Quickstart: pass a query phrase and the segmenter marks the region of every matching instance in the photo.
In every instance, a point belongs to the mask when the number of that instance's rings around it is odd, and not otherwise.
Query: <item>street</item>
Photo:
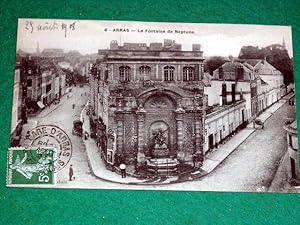
[[[217,167],[216,170],[201,179],[202,180],[175,184],[172,185],[172,189],[211,191],[240,191],[244,192],[261,191],[267,191],[273,179],[280,161],[286,150],[286,132],[283,128],[285,118],[295,118],[294,113],[289,110],[287,103],[280,108],[266,121],[264,130],[258,129],[237,148],[232,154],[228,156],[226,160]]]
[[[267,191],[277,170],[280,161],[286,150],[286,135],[283,126],[285,118],[294,118],[294,113],[289,110],[286,103],[280,108],[266,121],[264,130],[258,129],[251,135],[211,173],[196,181],[189,181],[181,183],[158,185],[130,185],[114,183],[96,178],[93,174],[88,164],[88,160],[83,142],[81,137],[72,135],[72,128],[74,119],[79,119],[81,111],[88,100],[88,95],[83,93],[88,93],[89,87],[85,86],[83,87],[74,87],[68,100],[65,95],[58,106],[51,106],[43,110],[39,115],[34,118],[30,118],[30,120],[36,120],[38,125],[44,125],[51,124],[56,125],[63,129],[71,138],[73,149],[72,157],[69,163],[63,170],[59,171],[57,181],[60,187],[71,188],[77,187],[82,188],[128,189],[149,189],[172,190],[214,191],[243,191],[247,192],[258,191]],[[68,169],[71,164],[73,167],[75,180],[69,182]],[[75,104],[75,109],[71,109],[73,104]]]

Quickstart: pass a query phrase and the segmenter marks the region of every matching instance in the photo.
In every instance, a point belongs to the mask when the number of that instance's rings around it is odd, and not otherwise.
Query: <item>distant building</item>
[[[273,66],[264,59],[265,60],[259,59],[249,59],[244,62],[244,65],[248,66],[251,69],[260,77],[261,82],[261,86],[259,86],[259,104],[258,102],[260,112],[271,105],[278,101],[283,96],[286,94],[286,87],[285,89],[283,74]]]
[[[38,60],[35,58],[30,57],[26,57],[23,62],[24,68],[24,72],[26,75],[26,81],[27,79],[26,86],[27,88],[26,105],[30,112],[31,110],[35,111],[38,109],[37,102],[41,101],[42,91],[41,84],[42,86],[42,80],[41,67]]]
[[[54,70],[51,64],[43,64],[41,69],[42,73],[42,80],[41,87],[42,91],[41,100],[44,105],[48,105],[51,104],[55,97],[55,75],[53,72]]]
[[[56,66],[56,68],[59,78],[59,98],[60,98],[64,95],[65,95],[67,87],[66,84],[66,75],[59,66]]]
[[[96,60],[86,60],[82,62],[75,65],[75,68],[84,79],[87,80],[89,79],[90,73],[94,63],[95,63]]]
[[[172,165],[176,166],[179,160],[187,164],[193,165],[193,159],[201,164],[203,160],[204,126],[205,111],[208,97],[204,95],[203,70],[203,55],[199,45],[195,45],[191,51],[181,51],[181,45],[172,40],[166,40],[162,43],[152,43],[148,46],[144,43],[126,43],[122,46],[118,45],[117,41],[112,41],[109,49],[98,50],[99,59],[92,69],[90,79],[91,91],[90,100],[92,112],[91,119],[91,135],[96,138],[100,150],[105,160],[110,164],[113,157],[115,165],[124,160],[129,167],[138,168],[146,163],[149,170],[155,166],[162,170],[166,169],[162,163],[168,160],[169,171],[173,169]]]
[[[25,77],[27,83],[23,86],[26,88],[26,107],[30,113],[34,113],[43,108],[47,105],[51,104],[55,99],[59,99],[65,93],[66,87],[66,75],[57,64],[57,63],[50,58],[38,57],[33,57],[30,56],[23,58],[22,63],[23,73],[22,77]]]
[[[41,57],[51,58],[55,58],[62,57],[64,56],[64,52],[63,49],[53,48],[47,48],[43,49],[43,50],[40,55],[41,55]]]

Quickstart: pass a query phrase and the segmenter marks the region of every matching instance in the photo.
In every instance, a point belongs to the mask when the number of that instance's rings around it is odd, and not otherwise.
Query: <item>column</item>
[[[111,73],[108,79],[110,80],[108,81],[113,81],[114,79],[114,66],[112,63],[110,66],[111,68],[110,69]]]
[[[182,72],[181,69],[181,65],[178,65],[177,68],[177,81],[181,81],[182,80],[181,76]]]
[[[136,73],[136,64],[134,64],[133,67],[133,81],[136,81],[137,80]]]
[[[195,111],[195,139],[196,137],[195,144],[195,149],[197,154],[201,154],[203,153],[202,144],[202,140],[203,136],[202,131],[203,131],[202,122],[202,114],[201,110],[197,109]]]
[[[138,133],[137,142],[138,146],[137,159],[137,163],[139,167],[143,161],[144,163],[145,158],[145,154],[143,150],[145,141],[144,138],[145,134],[144,129],[145,114],[146,112],[141,105],[139,107],[136,113],[137,115]]]
[[[177,132],[177,152],[183,151],[183,115],[185,112],[186,111],[181,108],[179,108],[175,110],[176,116]]]
[[[123,114],[121,110],[118,110],[116,113],[117,130],[116,134],[116,138],[117,152],[121,153],[123,152],[124,136],[124,127]]]

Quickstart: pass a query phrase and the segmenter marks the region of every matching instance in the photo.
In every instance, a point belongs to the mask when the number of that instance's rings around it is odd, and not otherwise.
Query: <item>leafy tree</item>
[[[254,47],[255,46],[243,46],[240,51],[239,58],[244,59],[257,59],[261,57],[260,54],[260,50],[258,46]]]
[[[226,61],[223,57],[219,56],[215,56],[211,57],[205,61],[204,69],[206,73],[207,72],[212,75],[214,70],[216,69],[225,63]]]
[[[285,85],[287,85],[292,82],[294,81],[293,78],[293,65],[292,60],[289,56],[287,50],[282,47],[282,45],[276,44],[272,44],[272,45],[265,47],[261,48],[252,46],[243,46],[240,51],[239,58],[244,59],[265,59],[277,69],[284,75],[284,81]]]

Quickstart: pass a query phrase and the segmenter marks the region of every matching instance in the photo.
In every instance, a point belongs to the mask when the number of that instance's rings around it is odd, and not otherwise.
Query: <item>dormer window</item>
[[[168,66],[164,67],[164,81],[173,81],[174,79],[174,74],[175,68],[171,66]]]
[[[131,70],[129,66],[121,66],[119,69],[119,78],[121,82],[126,82],[130,81],[130,76]]]

